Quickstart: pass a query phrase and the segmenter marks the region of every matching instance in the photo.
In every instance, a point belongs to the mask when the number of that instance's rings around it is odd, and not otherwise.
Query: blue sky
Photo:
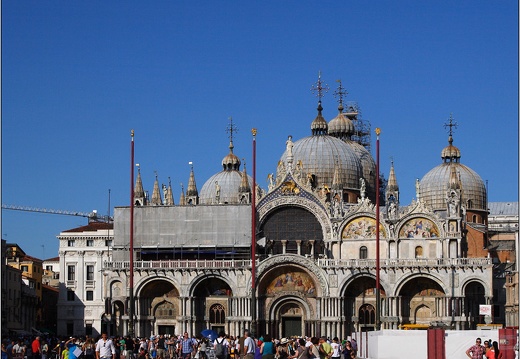
[[[135,162],[140,164],[145,188],[151,192],[156,170],[161,184],[172,180],[175,202],[179,200],[181,181],[186,187],[192,160],[199,190],[207,179],[221,170],[221,160],[228,152],[228,119],[231,115],[238,131],[234,136],[235,154],[245,159],[251,175],[251,128],[257,128],[257,182],[266,189],[266,175],[275,171],[289,134],[296,140],[310,135],[310,125],[316,114],[317,98],[309,91],[321,70],[323,80],[332,89],[323,97],[324,116],[329,122],[337,113],[337,101],[332,95],[340,78],[348,93],[345,101],[357,101],[364,120],[381,129],[381,170],[387,177],[393,157],[403,205],[409,204],[415,194],[414,181],[442,162],[439,156],[449,137],[444,127],[451,114],[458,124],[453,142],[462,152],[461,162],[476,171],[489,186],[489,201],[518,201],[518,1],[502,1],[136,1],[2,1],[2,203],[23,206],[106,214],[110,207],[129,205],[130,130],[135,129]],[[87,223],[85,218],[2,210],[2,238],[20,245],[29,254],[44,259],[58,255],[58,233]],[[375,155],[375,134],[371,144]]]

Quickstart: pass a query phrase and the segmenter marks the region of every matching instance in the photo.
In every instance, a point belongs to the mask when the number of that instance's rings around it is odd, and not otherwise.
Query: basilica
[[[387,180],[379,181],[376,162],[363,138],[357,108],[343,104],[340,82],[338,114],[328,122],[323,116],[320,92],[316,117],[310,123],[309,136],[295,140],[290,135],[266,189],[255,184],[236,154],[231,134],[228,150],[223,151],[221,169],[198,187],[192,166],[186,190],[175,204],[171,186],[160,186],[156,176],[151,197],[146,194],[140,170],[135,181],[133,206],[115,207],[113,223],[100,224],[85,236],[86,229],[60,233],[60,265],[65,272],[63,282],[68,291],[59,295],[63,309],[57,331],[107,331],[115,335],[133,333],[137,336],[160,334],[198,333],[207,328],[235,335],[248,328],[259,334],[269,333],[274,337],[317,335],[345,337],[354,332],[382,329],[399,329],[410,325],[459,329],[473,329],[484,320],[479,314],[480,305],[493,304],[493,266],[487,251],[487,195],[485,183],[477,173],[462,163],[461,150],[455,146],[451,118],[448,138],[432,139],[439,144],[440,163],[433,163],[431,170],[415,183],[415,199],[410,203],[401,203],[398,176],[392,164]],[[130,266],[129,257],[131,233],[135,262]],[[78,293],[83,284],[91,293]],[[129,302],[130,293],[134,299],[133,309]]]

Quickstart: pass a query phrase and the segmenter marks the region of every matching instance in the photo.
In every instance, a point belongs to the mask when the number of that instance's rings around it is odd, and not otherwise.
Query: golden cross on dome
[[[339,98],[338,101],[338,102],[341,106],[343,103],[343,97],[349,93],[342,87],[342,84],[341,79],[339,79],[335,81],[339,83],[339,85],[336,91],[333,93],[334,97]]]
[[[229,120],[229,124],[227,128],[226,127],[226,132],[230,134],[229,135],[230,142],[233,142],[233,133],[239,132],[238,131],[238,129],[233,123],[232,117],[230,115]]]
[[[312,93],[316,93],[316,95],[318,98],[320,103],[323,96],[324,92],[328,92],[329,88],[327,84],[322,83],[321,78],[321,71],[319,71],[318,77],[318,81],[314,84],[312,85],[311,90]]]
[[[453,133],[453,128],[457,128],[458,126],[458,124],[453,120],[452,113],[450,113],[449,123],[445,123],[444,125],[444,129],[445,128],[449,127],[449,136],[451,137]]]

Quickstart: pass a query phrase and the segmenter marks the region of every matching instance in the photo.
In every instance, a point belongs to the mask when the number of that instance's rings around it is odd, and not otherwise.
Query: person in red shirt
[[[32,343],[31,346],[32,347],[33,359],[41,359],[41,351],[40,338],[41,337],[37,336]]]

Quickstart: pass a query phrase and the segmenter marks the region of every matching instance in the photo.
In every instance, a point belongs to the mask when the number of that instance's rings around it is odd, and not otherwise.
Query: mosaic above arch
[[[269,296],[278,292],[282,292],[294,291],[303,293],[309,295],[316,295],[316,288],[313,280],[307,273],[300,271],[289,271],[286,273],[280,274],[273,279],[266,289],[266,292]]]
[[[399,238],[408,238],[412,239],[417,238],[436,238],[440,237],[440,233],[438,227],[430,219],[422,218],[415,218],[411,219],[404,224],[400,229],[399,234]]]
[[[345,227],[342,232],[341,239],[353,239],[376,238],[376,222],[374,218],[370,217],[358,217],[348,223]],[[379,226],[380,238],[386,238],[387,234],[384,227],[380,222]]]

